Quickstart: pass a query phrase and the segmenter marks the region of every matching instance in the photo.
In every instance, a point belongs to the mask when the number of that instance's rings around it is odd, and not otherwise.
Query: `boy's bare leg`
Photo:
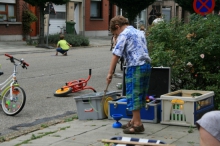
[[[133,111],[132,112],[133,116],[131,121],[130,124],[135,125],[133,126],[138,127],[142,125],[140,114],[140,110],[135,110]],[[129,131],[134,132],[135,131],[134,128],[129,128],[128,127]]]
[[[133,116],[132,120],[133,118],[133,125],[136,126],[141,126],[142,125],[140,113],[140,110],[135,110],[133,111],[132,112]]]
[[[55,56],[59,55],[58,54],[58,52],[56,52]]]

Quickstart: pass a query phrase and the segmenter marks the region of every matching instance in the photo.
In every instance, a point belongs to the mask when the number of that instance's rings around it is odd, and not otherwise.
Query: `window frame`
[[[57,12],[56,10],[56,15],[50,14],[50,19],[53,20],[66,20],[66,14],[68,14],[64,11],[60,12],[59,11]],[[64,13],[64,18],[57,18],[57,14],[59,14],[60,13]]]
[[[6,15],[6,19],[3,20],[8,20],[9,14],[9,5],[13,5],[14,7],[14,15],[17,19],[16,12],[16,4],[14,3],[0,3],[0,5],[5,5],[5,11],[0,11],[0,15]]]
[[[103,19],[103,0],[91,0],[90,3],[90,19]],[[96,11],[97,14],[99,10],[99,15],[97,16],[91,16],[92,6],[92,1],[94,4],[94,2],[98,3],[95,5],[100,8],[97,10]]]

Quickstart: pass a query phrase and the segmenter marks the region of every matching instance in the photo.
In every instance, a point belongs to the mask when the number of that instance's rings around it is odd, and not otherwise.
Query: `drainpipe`
[[[83,28],[82,35],[85,36],[85,0],[83,0]]]
[[[49,13],[48,16],[48,20],[47,31],[47,35],[46,46],[48,46],[48,40],[49,32],[50,18],[50,1],[48,4],[48,9]]]

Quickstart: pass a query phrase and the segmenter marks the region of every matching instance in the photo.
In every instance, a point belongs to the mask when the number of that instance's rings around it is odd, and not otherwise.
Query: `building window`
[[[12,4],[0,3],[0,16],[1,14],[4,18],[2,19],[7,20],[9,16],[16,16],[15,13],[15,5]]]
[[[155,12],[161,12],[161,6],[159,5],[155,5],[151,6],[157,11]]]
[[[90,11],[90,18],[102,18],[102,0],[91,0]]]
[[[51,15],[53,14],[50,15],[50,19],[66,19],[66,12],[56,12],[56,15]]]

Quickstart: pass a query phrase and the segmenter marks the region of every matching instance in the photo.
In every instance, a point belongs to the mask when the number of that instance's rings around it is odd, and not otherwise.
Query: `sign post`
[[[49,2],[46,8],[45,13],[46,14],[48,14],[48,20],[47,31],[47,35],[46,46],[48,46],[50,48],[48,45],[48,39],[49,33],[50,19],[50,15],[53,14],[51,15],[56,15],[55,9],[54,8],[52,2]]]

